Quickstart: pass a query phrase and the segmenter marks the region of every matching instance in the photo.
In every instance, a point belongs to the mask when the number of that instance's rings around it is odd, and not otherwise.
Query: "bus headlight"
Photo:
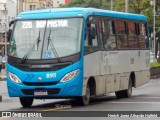
[[[76,76],[79,74],[80,70],[81,69],[76,69],[78,70],[75,70],[71,72],[66,74],[60,81],[62,82],[66,82],[71,80]]]
[[[8,72],[8,76],[13,82],[17,83],[21,83],[21,81],[15,74]]]

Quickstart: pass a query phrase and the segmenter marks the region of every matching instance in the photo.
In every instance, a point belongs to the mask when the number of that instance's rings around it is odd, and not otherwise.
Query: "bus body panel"
[[[22,82],[18,84],[12,81],[11,80],[8,76],[7,78],[7,82],[9,94],[10,97],[18,97],[32,96],[37,97],[33,95],[27,95],[22,92],[22,89],[30,91],[28,90],[39,90],[56,89],[60,89],[60,90],[57,94],[53,94],[45,96],[43,97],[48,97],[61,96],[81,96],[82,94],[83,71],[81,67],[79,66],[82,66],[81,63],[82,65],[81,61],[78,62],[72,65],[57,71],[49,72],[25,72],[18,69],[8,64],[7,63],[7,68],[8,72],[14,73]],[[68,73],[79,68],[80,70],[79,74],[78,74],[74,79],[67,82],[60,82],[61,79]],[[34,82],[34,83],[51,82],[58,82],[54,85],[38,86],[27,85],[23,85],[25,84],[24,82],[29,82],[30,84]],[[46,78],[46,75],[53,72],[56,73],[56,77],[54,78]],[[40,81],[38,81],[39,76],[40,77],[43,79]]]
[[[134,72],[135,74],[135,87],[137,87],[146,83],[149,82],[150,78],[150,74],[149,61],[149,50],[122,50],[118,51],[100,51],[91,53],[84,56],[84,76],[86,80],[90,78],[92,75],[95,79],[96,83],[96,93],[97,95],[116,91],[124,90],[128,88],[128,83],[131,72]]]

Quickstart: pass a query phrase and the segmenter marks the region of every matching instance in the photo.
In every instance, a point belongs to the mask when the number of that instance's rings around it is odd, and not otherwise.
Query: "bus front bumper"
[[[80,76],[75,79],[67,82],[59,82],[55,85],[38,86],[27,86],[22,83],[15,83],[8,78],[7,79],[8,92],[10,97],[32,97],[36,98],[41,97],[48,99],[46,98],[52,98],[56,97],[61,98],[59,97],[64,97],[64,98],[68,96],[74,97],[78,96],[82,96],[82,76],[81,78]]]

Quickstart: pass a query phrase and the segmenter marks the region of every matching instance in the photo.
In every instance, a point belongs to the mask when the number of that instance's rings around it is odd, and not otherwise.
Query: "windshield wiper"
[[[58,62],[62,62],[61,61],[58,55],[53,43],[50,37],[51,33],[51,28],[49,34],[48,38],[47,51],[50,44],[52,51],[54,52],[56,59],[57,57]]]
[[[21,63],[25,63],[26,59],[31,55],[35,48],[36,43],[37,45],[37,51],[38,51],[40,40],[41,42],[40,37],[40,32],[39,30],[39,34],[36,40],[35,41],[35,42],[32,46],[27,52],[24,56],[21,61]]]

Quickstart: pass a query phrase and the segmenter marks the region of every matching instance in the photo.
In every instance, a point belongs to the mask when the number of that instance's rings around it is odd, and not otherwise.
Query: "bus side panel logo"
[[[110,52],[108,53],[106,52],[101,53],[103,54],[102,57],[102,62],[104,66],[109,65],[117,65],[118,63],[118,52]]]

